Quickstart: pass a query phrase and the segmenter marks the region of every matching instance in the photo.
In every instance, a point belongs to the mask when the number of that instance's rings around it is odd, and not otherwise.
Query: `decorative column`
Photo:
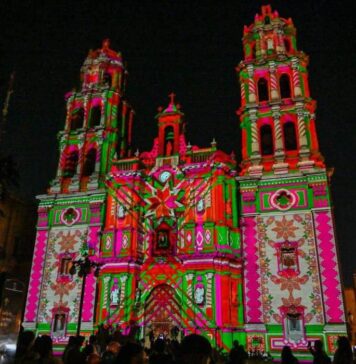
[[[254,75],[253,70],[253,65],[248,65],[247,68],[249,78],[248,81],[248,90],[249,88],[248,97],[248,102],[253,104],[256,103],[256,87],[255,82],[253,76]]]
[[[120,298],[120,303],[123,303],[125,298],[126,284],[128,278],[127,275],[124,275],[120,276],[121,285]]]
[[[243,77],[240,77],[240,85],[241,97],[241,101],[242,105],[245,105],[246,104],[246,100],[245,85],[245,81]]]
[[[257,126],[257,110],[255,109],[250,109],[249,112],[250,125],[251,139],[252,143],[251,144],[251,151],[250,160],[252,165],[249,169],[249,174],[252,175],[260,175],[262,172],[263,167],[264,166],[260,165],[261,160],[261,157],[259,145],[259,134]]]
[[[292,61],[292,73],[293,81],[294,93],[294,97],[296,97],[297,98],[302,96],[302,93],[300,84],[299,71],[299,63],[297,58],[293,58]]]
[[[276,74],[276,67],[275,62],[271,61],[269,64],[270,81],[271,87],[271,98],[272,102],[275,101],[279,101],[280,98],[278,90],[278,84]]]
[[[275,150],[274,157],[275,163],[273,166],[274,174],[281,174],[288,173],[288,163],[284,163],[285,155],[283,140],[282,134],[282,130],[280,118],[280,107],[277,105],[272,106],[272,113],[274,121],[274,130]]]
[[[277,45],[276,50],[277,48],[277,53],[279,53],[279,54],[284,52],[286,53],[285,47],[284,44],[283,35],[283,31],[282,29],[278,27],[275,31],[276,31],[277,37]]]
[[[207,288],[206,297],[206,304],[208,308],[212,307],[212,283],[213,285],[212,279],[214,275],[213,273],[209,272],[210,273],[206,273]]]
[[[108,308],[110,305],[108,303],[108,299],[109,295],[108,291],[109,287],[109,283],[111,279],[112,278],[108,275],[104,277],[102,281],[103,281],[103,289],[102,287],[103,295],[103,303],[102,307],[104,308]]]
[[[304,108],[302,103],[297,103],[296,105],[297,113],[298,127],[298,131],[300,154],[301,159],[304,160],[308,158],[309,154],[309,150],[307,142],[306,134],[306,130],[304,116]]]

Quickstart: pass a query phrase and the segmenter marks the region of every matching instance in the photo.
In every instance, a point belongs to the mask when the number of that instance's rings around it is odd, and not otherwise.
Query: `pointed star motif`
[[[152,189],[152,196],[145,199],[145,200],[148,205],[148,210],[146,214],[146,217],[156,214],[155,215],[157,218],[166,217],[174,217],[174,213],[176,208],[182,207],[182,204],[178,200],[178,191],[175,190],[171,191],[167,183],[162,189]]]

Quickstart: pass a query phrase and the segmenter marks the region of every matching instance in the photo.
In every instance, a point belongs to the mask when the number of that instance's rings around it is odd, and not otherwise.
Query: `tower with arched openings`
[[[241,90],[241,106],[238,112],[242,134],[242,160],[239,180],[241,211],[242,246],[244,262],[244,292],[245,326],[249,350],[277,352],[285,345],[291,345],[301,357],[305,356],[308,340],[322,339],[331,353],[335,349],[336,336],[346,332],[339,271],[334,232],[334,224],[329,185],[330,174],[319,151],[316,129],[315,103],[310,94],[308,80],[308,56],[297,48],[296,30],[291,19],[284,19],[269,6],[262,6],[261,13],[257,14],[251,26],[245,26],[243,36],[244,58],[237,67]]]

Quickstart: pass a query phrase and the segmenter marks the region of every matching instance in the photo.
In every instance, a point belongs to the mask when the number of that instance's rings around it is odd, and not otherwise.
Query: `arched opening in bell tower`
[[[83,167],[82,175],[85,177],[91,176],[94,172],[95,171],[96,155],[97,154],[95,148],[92,148],[88,150],[85,156],[85,159]]]
[[[90,115],[89,127],[92,128],[93,128],[100,125],[101,119],[101,109],[100,105],[96,105],[91,108]]]
[[[269,125],[262,125],[260,129],[260,136],[261,154],[262,156],[269,155],[273,154],[273,142],[272,127]]]
[[[291,96],[290,78],[288,74],[284,73],[285,74],[282,74],[279,80],[280,88],[280,92],[282,100],[283,99],[292,97]]]
[[[172,126],[167,126],[164,131],[164,155],[169,156],[173,154],[174,150],[174,130]]]
[[[292,121],[288,121],[283,125],[283,129],[284,141],[286,151],[290,151],[297,150],[297,142],[295,126],[293,122]]]
[[[258,81],[258,94],[259,100],[260,102],[264,101],[268,101],[269,99],[268,87],[268,83],[266,79],[262,77]]]
[[[83,127],[84,119],[84,110],[83,108],[79,108],[79,109],[74,110],[71,115],[70,120],[69,127],[70,131],[74,131],[78,129]]]
[[[77,150],[73,150],[69,152],[67,153],[69,154],[66,153],[65,161],[63,171],[63,176],[66,177],[72,178],[76,173],[79,158],[79,154]]]

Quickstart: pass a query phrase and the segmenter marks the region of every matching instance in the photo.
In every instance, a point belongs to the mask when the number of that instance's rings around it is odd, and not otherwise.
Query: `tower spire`
[[[168,95],[170,99],[170,103],[171,105],[175,104],[175,98],[176,94],[173,92],[172,92]]]

